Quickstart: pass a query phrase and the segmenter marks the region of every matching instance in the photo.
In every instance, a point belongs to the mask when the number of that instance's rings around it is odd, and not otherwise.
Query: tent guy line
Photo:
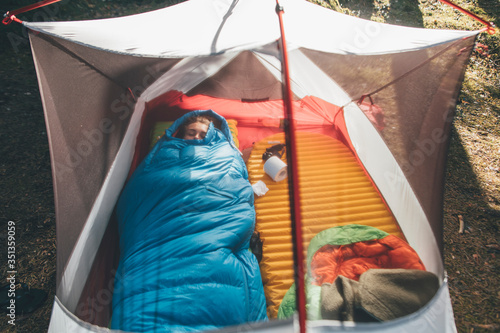
[[[368,93],[363,94],[359,97],[354,97],[349,103],[353,102],[357,102],[358,105],[362,103],[367,96],[370,100],[371,104],[374,104],[372,97],[375,94],[387,88],[406,77],[420,68],[424,66],[444,53],[455,46],[455,45],[459,44],[461,40],[457,40],[456,42],[449,45],[435,54],[414,67],[410,69],[398,77],[391,81],[372,91]],[[457,57],[463,54],[465,55],[467,50],[468,51],[472,50],[473,46],[471,46],[464,48],[460,49],[460,51],[457,55]],[[341,107],[345,107],[348,105],[346,104]],[[466,38],[470,38],[473,36],[465,37]]]

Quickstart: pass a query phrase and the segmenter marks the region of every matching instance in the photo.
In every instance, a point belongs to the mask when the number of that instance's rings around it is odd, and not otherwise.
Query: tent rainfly
[[[130,174],[147,152],[151,130],[157,121],[171,121],[190,110],[209,109],[237,122],[239,149],[257,151],[266,138],[281,140],[284,118],[279,25],[274,0],[190,0],[167,8],[136,15],[109,19],[67,22],[22,22],[28,30],[47,124],[53,172],[57,228],[57,286],[49,332],[107,332],[111,313],[114,275],[119,254],[119,243],[114,209],[122,189]],[[417,311],[393,320],[371,323],[315,318],[308,312],[307,330],[314,332],[344,331],[357,332],[456,332],[443,260],[442,219],[444,169],[451,124],[466,65],[479,31],[458,31],[411,28],[373,22],[341,14],[302,0],[282,0],[294,116],[298,145],[297,151],[299,187],[303,189],[300,201],[304,247],[323,229],[350,224],[362,224],[384,220],[375,226],[404,240],[415,250],[427,270],[439,277],[439,287],[431,300]],[[275,307],[268,310],[270,321],[223,328],[222,331],[294,332],[295,320],[278,320]],[[338,166],[351,157],[376,194],[376,199],[360,194],[361,184],[350,180],[351,171],[339,171]],[[260,203],[272,197],[274,182],[265,181],[270,190],[265,196],[255,198],[257,227],[264,241],[264,258],[273,239],[262,224],[266,209],[260,209]],[[251,157],[248,165],[251,182],[266,176],[259,173],[261,165]],[[323,137],[341,144],[343,160],[329,145],[319,149]],[[293,283],[293,278],[284,280],[283,290],[273,286],[281,298]],[[326,167],[319,180],[320,167],[308,172],[307,160]],[[305,144],[311,140],[319,150],[309,156]],[[338,192],[348,193],[356,204],[342,202]],[[384,213],[371,210],[376,200],[384,206]],[[273,273],[267,265],[265,257],[261,263],[262,272]],[[334,213],[323,213],[322,209],[336,209]]]

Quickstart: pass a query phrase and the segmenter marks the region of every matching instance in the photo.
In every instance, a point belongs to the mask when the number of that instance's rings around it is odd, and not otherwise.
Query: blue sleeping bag
[[[249,250],[249,241],[254,229],[255,215],[252,190],[245,165],[240,153],[234,145],[229,128],[225,119],[212,111],[192,111],[180,118],[171,126],[130,178],[121,195],[117,207],[120,238],[120,260],[115,279],[111,328],[134,332],[187,332],[214,329],[231,325],[267,320],[265,300],[258,263],[255,257]],[[210,124],[206,137],[202,140],[183,140],[173,136],[186,117],[197,114],[207,114],[221,121],[221,131]]]

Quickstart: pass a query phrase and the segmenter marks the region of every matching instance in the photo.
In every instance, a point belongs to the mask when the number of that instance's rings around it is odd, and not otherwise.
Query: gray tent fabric
[[[323,319],[363,322],[372,321],[385,321],[399,318],[417,311],[427,304],[434,296],[439,288],[439,279],[435,274],[421,270],[405,269],[370,269],[361,275],[358,282],[340,275],[333,283],[326,283],[321,286],[321,314]]]
[[[60,281],[69,256],[112,164],[118,150],[129,122],[135,103],[128,89],[135,95],[139,95],[158,77],[180,60],[139,58],[127,55],[115,54],[69,42],[59,38],[30,32],[31,45],[37,50],[35,62],[41,87],[51,87],[42,89],[43,102],[47,117],[47,125],[50,142],[57,221],[57,283]]]
[[[368,94],[383,111],[385,127],[378,131],[400,165],[419,201],[429,221],[439,246],[442,252],[442,217],[444,170],[448,140],[448,134],[452,123],[456,101],[465,70],[465,66],[473,47],[473,40],[464,39],[439,45],[433,48],[406,52],[397,54],[363,55],[339,55],[303,50],[315,64],[322,67],[335,81],[339,83],[355,101]],[[386,181],[393,181],[389,176]]]

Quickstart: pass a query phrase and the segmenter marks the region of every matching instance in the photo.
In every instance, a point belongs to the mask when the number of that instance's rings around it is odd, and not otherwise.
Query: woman
[[[208,130],[209,125],[212,122],[207,116],[200,115],[196,116],[191,116],[184,121],[179,128],[178,132],[175,136],[182,139],[187,140],[194,140],[192,139],[200,140],[204,139]]]
[[[113,303],[112,328],[137,332],[182,332],[206,330],[250,322],[267,320],[264,294],[257,260],[249,250],[249,241],[254,229],[255,215],[253,204],[253,194],[244,162],[239,151],[234,145],[226,120],[211,110],[191,112],[179,119],[171,126],[134,173],[124,189],[117,206],[117,213],[119,224],[121,257],[115,280]],[[215,128],[210,119],[220,122],[220,129]]]

